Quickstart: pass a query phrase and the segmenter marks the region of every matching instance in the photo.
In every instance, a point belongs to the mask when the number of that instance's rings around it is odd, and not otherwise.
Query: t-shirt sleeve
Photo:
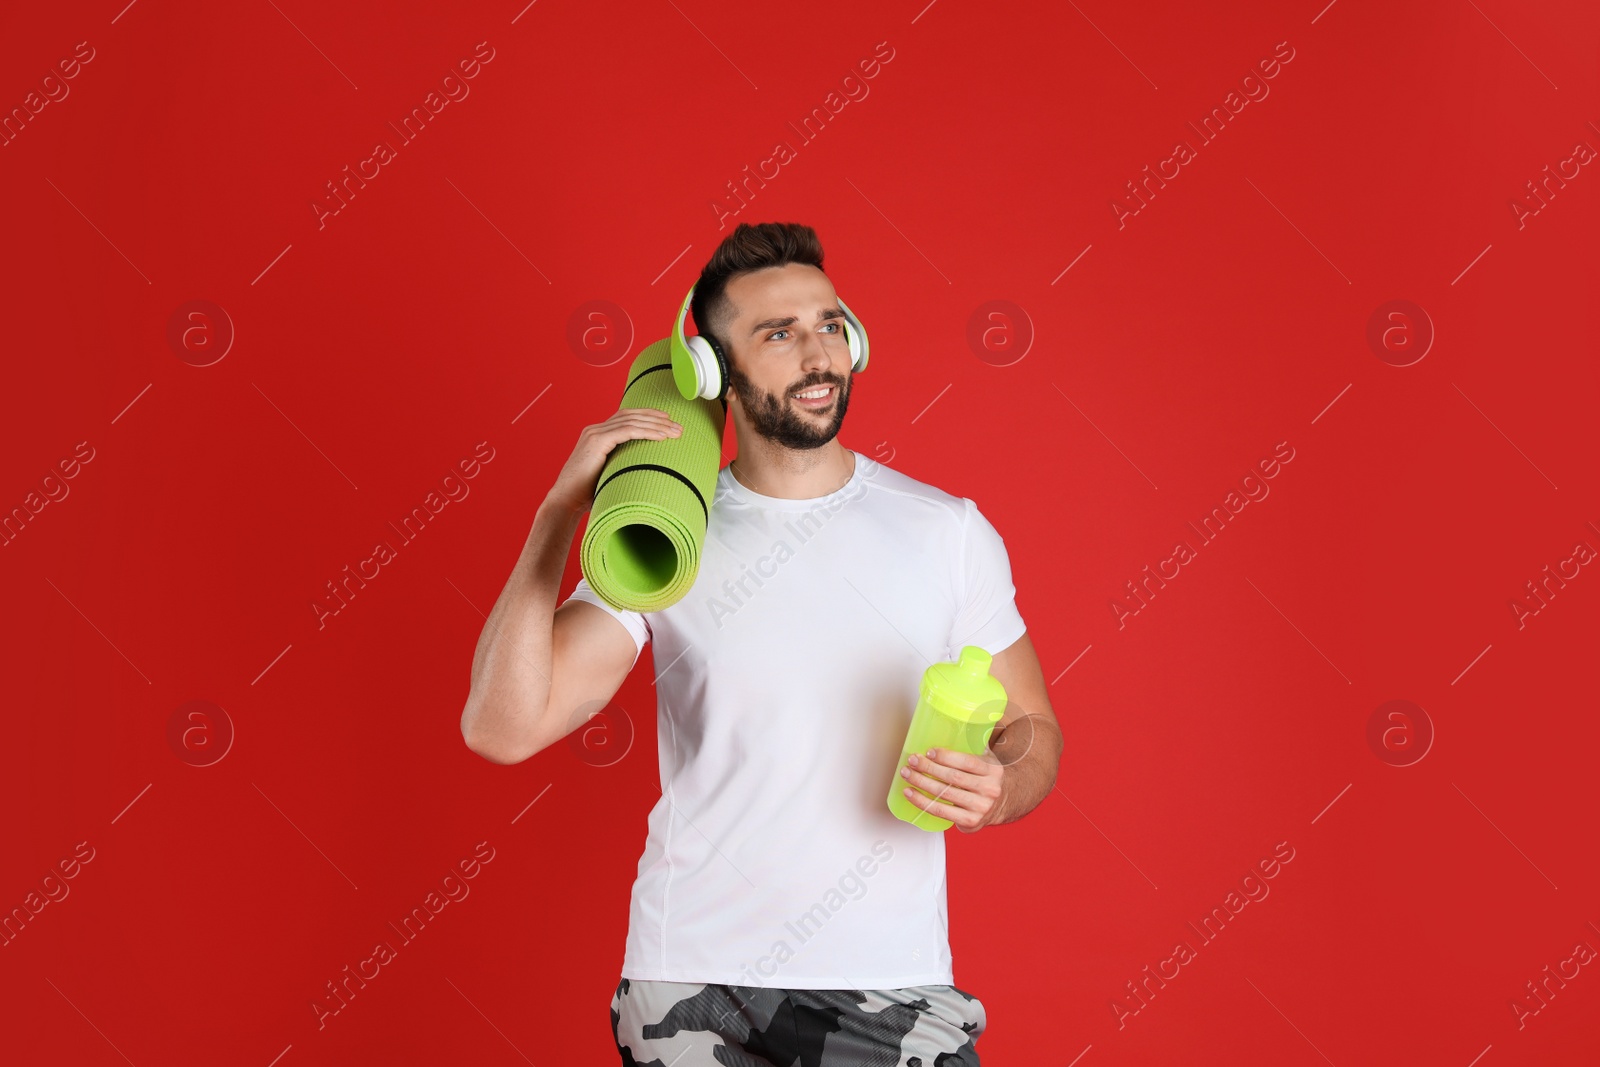
[[[1003,539],[970,499],[962,498],[965,506],[959,588],[961,599],[950,637],[949,658],[955,659],[964,645],[975,645],[996,656],[1026,633],[1026,625],[1016,606],[1009,558]]]
[[[562,604],[574,600],[581,600],[595,605],[618,620],[628,631],[636,645],[635,664],[645,644],[650,640],[651,634],[649,621],[643,613],[618,609],[609,604],[594,590],[585,577],[580,578],[575,588]]]

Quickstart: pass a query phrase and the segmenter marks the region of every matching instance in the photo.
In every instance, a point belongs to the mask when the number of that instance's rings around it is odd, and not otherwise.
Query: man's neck
[[[840,490],[854,474],[857,456],[835,438],[823,447],[812,450],[752,447],[748,452],[742,446],[738,456],[730,465],[730,473],[746,488],[760,495],[781,499],[815,499]]]

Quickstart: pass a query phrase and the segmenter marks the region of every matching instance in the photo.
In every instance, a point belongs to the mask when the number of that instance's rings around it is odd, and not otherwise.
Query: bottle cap
[[[992,660],[990,653],[978,646],[964,646],[960,653],[957,666],[962,673],[970,676],[979,678],[987,676]]]
[[[925,671],[922,682],[922,695],[938,710],[954,718],[971,723],[990,723],[1002,719],[1007,698],[1003,685],[988,672],[993,660],[991,654],[979,646],[968,645],[962,648],[957,663],[935,663]]]

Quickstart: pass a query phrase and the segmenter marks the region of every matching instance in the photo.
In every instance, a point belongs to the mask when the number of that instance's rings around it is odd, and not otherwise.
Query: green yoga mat
[[[649,612],[666,609],[686,595],[696,579],[719,471],[726,416],[725,401],[683,398],[672,377],[669,340],[665,338],[645,348],[630,366],[620,408],[654,408],[664,411],[684,428],[679,438],[627,440],[613,449],[601,473],[579,554],[584,577],[601,598],[618,610]]]

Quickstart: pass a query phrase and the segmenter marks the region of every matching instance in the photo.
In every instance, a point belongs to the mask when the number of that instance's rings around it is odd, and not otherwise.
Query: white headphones
[[[680,393],[686,398],[723,399],[728,383],[728,360],[715,340],[704,334],[689,337],[684,334],[684,324],[692,303],[694,292],[693,286],[684,301],[670,339],[672,375]],[[839,304],[845,315],[844,329],[852,359],[852,373],[858,373],[867,367],[869,355],[869,346],[866,333],[859,320],[840,299]]]

